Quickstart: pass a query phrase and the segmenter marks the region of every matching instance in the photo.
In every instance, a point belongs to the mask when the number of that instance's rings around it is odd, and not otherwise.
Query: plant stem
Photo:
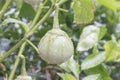
[[[59,10],[65,12],[69,12],[69,11],[65,9],[59,8]]]
[[[26,74],[26,65],[25,67],[26,62],[25,57],[22,55],[18,56],[22,59],[22,66],[21,71],[21,75],[25,76]]]
[[[63,4],[69,0],[60,0],[58,4],[59,6]]]
[[[0,12],[0,20],[7,9],[8,7],[8,4],[9,6],[12,1],[13,0],[11,0],[6,0],[6,2],[2,8],[2,10]]]
[[[36,51],[38,54],[38,49],[32,42],[27,39],[26,38],[26,42],[32,46]]]
[[[59,22],[58,18],[59,12],[59,7],[56,3],[55,12],[53,25],[53,29],[59,29]]]
[[[12,54],[12,52],[16,50],[25,40],[24,38],[21,40],[13,47],[0,59],[0,63],[11,54]]]
[[[30,27],[32,28],[36,23],[41,13],[44,6],[47,2],[47,0],[44,1],[46,2],[42,3],[40,1],[39,7],[34,19],[33,20],[33,21]]]
[[[40,25],[42,24],[51,13],[54,9],[52,6],[49,10],[39,22],[27,33],[28,36],[32,35],[34,32],[39,26]]]
[[[17,58],[15,62],[14,67],[10,74],[9,79],[9,80],[13,80],[14,75],[20,61],[20,57],[18,56],[22,55],[23,52],[26,45],[26,42],[24,42],[21,46],[21,47],[18,54]]]
[[[43,5],[41,3],[39,7],[39,8],[34,19],[33,20],[33,21],[30,27],[31,28],[35,25],[42,11],[42,9]]]

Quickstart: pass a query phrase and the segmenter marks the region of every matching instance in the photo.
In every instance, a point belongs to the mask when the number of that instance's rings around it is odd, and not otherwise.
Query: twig
[[[6,2],[2,8],[2,10],[0,12],[0,19],[1,19],[3,15],[12,1],[13,0],[6,0]]]
[[[23,52],[26,45],[26,42],[24,42],[21,47],[18,54],[17,58],[15,62],[14,67],[11,73],[10,72],[9,80],[13,80],[14,75],[20,61],[20,57],[18,56],[22,55]]]

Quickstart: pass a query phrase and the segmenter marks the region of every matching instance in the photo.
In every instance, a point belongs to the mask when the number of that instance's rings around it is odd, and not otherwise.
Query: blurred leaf
[[[71,59],[66,62],[60,65],[59,66],[68,72],[72,71],[77,78],[79,77],[80,71],[79,65],[73,58],[73,56],[70,58]]]
[[[5,0],[0,0],[0,11],[3,6],[5,2]]]
[[[97,1],[106,7],[112,10],[115,10],[120,9],[120,1],[114,0],[97,0]]]
[[[16,3],[17,8],[20,9],[21,9],[22,5],[24,0],[14,0]]]
[[[94,17],[95,6],[93,0],[73,0],[73,5],[72,3],[73,7],[72,5],[74,12],[74,19],[77,24],[84,24],[88,23],[92,21]]]
[[[88,69],[96,66],[102,63],[105,59],[105,53],[103,52],[99,53],[96,53],[98,54],[94,53],[90,55],[82,62],[81,67],[82,70]]]
[[[99,36],[100,29],[97,27],[91,25],[86,27],[85,27],[82,32],[80,36],[80,37],[77,47],[78,52],[79,51],[83,51],[87,50],[91,48],[97,43]]]
[[[106,61],[114,61],[118,59],[120,59],[120,44],[115,42],[116,41],[111,41],[113,40],[106,42],[104,46],[106,55]]]
[[[119,45],[120,44],[120,40],[118,40]]]
[[[55,0],[51,0],[52,3],[55,3],[57,1]]]
[[[68,14],[65,19],[66,24],[69,28],[73,26],[72,23],[73,25],[73,15],[72,14]]]
[[[86,70],[85,71],[86,74],[89,75],[99,74],[100,76],[98,80],[112,80],[109,75],[108,71],[106,69],[103,65],[98,65],[100,66],[97,66],[93,68]]]
[[[99,29],[100,27],[99,39],[99,40],[103,38],[107,32],[107,31],[106,27],[100,26]]]
[[[16,40],[19,41],[17,40],[21,39],[21,35],[19,34],[17,28],[16,31],[10,30],[7,31],[2,35],[8,38],[9,39],[14,40],[12,41]]]
[[[57,73],[62,79],[63,80],[77,80],[73,77],[75,76],[71,76],[73,75],[67,73],[63,74],[61,73]]]
[[[63,69],[68,72],[71,72],[71,69],[70,71],[69,66],[67,62],[68,62],[68,61],[64,63],[63,63],[60,65],[59,66]]]
[[[35,14],[35,12],[32,6],[29,4],[25,2],[24,2],[20,11],[19,16],[21,19],[23,17],[29,20],[32,20],[34,18]]]
[[[36,10],[38,8],[40,3],[43,3],[41,2],[45,0],[24,0],[25,2],[29,4]]]
[[[98,80],[100,75],[98,74],[92,74],[94,75],[89,75],[86,77],[81,80]]]

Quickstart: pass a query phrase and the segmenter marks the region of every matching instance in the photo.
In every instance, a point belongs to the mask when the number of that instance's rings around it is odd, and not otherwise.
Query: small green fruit
[[[14,80],[32,80],[31,76],[25,76],[19,75],[21,76],[19,76]]]
[[[49,31],[48,31],[42,39],[41,39],[39,44],[38,47],[40,57],[44,60],[49,64],[60,64],[66,61],[73,55],[74,51],[74,49],[73,44],[71,40],[65,32],[59,29],[53,29]]]

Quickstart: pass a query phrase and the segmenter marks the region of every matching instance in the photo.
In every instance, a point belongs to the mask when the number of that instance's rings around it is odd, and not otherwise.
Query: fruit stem
[[[26,42],[32,46],[35,50],[38,54],[38,49],[30,40],[26,39]]]
[[[53,29],[59,29],[59,22],[58,18],[59,14],[59,7],[57,3],[55,6],[55,12],[53,24]]]
[[[13,80],[14,75],[20,61],[20,57],[18,56],[22,55],[23,52],[25,48],[26,44],[26,42],[24,42],[21,46],[20,50],[19,50],[17,58],[15,61],[14,67],[11,72],[9,78],[9,80]]]
[[[6,2],[2,8],[0,12],[0,20],[7,9],[10,4],[11,4],[12,0],[6,0]]]
[[[21,71],[21,75],[25,76],[26,74],[26,64],[25,66],[26,62],[24,55],[23,55],[18,56],[22,59],[22,66]]]

